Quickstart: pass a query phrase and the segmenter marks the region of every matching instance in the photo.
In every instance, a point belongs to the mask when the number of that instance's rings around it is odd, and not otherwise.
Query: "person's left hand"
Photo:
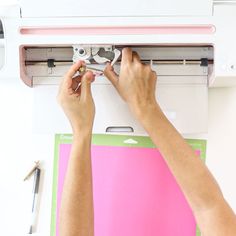
[[[78,134],[81,135],[91,134],[92,130],[95,113],[95,107],[91,92],[91,84],[94,80],[94,76],[92,72],[88,71],[82,76],[73,77],[81,66],[85,66],[85,63],[83,61],[79,61],[73,65],[69,70],[65,76],[60,86],[59,92],[57,98],[59,103],[63,109],[71,124],[73,131],[74,135]]]

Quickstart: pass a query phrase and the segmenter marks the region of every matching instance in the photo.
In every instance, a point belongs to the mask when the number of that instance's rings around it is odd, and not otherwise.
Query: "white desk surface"
[[[43,160],[43,171],[41,181],[41,195],[39,219],[37,235],[44,236],[50,236],[50,230],[51,208],[53,157],[54,135],[32,135],[32,116],[33,90],[28,88],[21,83],[4,83],[0,81],[0,171],[0,235],[9,236],[15,236],[26,235],[29,225],[28,218],[32,201],[32,180],[27,182],[23,182],[23,178],[27,171],[31,166],[34,160]],[[220,184],[226,198],[236,212],[236,190],[234,186],[234,182],[236,178],[236,156],[235,152],[236,128],[236,88],[221,88],[217,89],[210,89],[209,94],[209,128],[207,148],[207,164]]]

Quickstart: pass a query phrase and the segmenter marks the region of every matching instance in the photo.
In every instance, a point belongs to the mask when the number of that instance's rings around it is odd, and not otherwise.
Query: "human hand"
[[[58,94],[57,99],[64,111],[71,124],[73,131],[74,135],[78,134],[81,135],[86,134],[91,134],[95,113],[95,107],[91,92],[91,84],[94,80],[94,76],[92,72],[88,71],[83,76],[79,76],[73,77],[81,66],[85,66],[85,63],[83,61],[79,61],[72,66],[66,74],[60,86]],[[78,90],[75,89],[78,87]]]
[[[145,65],[141,63],[139,55],[135,52],[134,52],[129,48],[124,48],[122,52],[122,57],[120,71],[120,75],[117,75],[114,71],[113,67],[109,63],[106,67],[104,71],[105,76],[109,79],[116,89],[122,98],[126,101],[129,106],[131,110],[136,116],[141,121],[143,114],[146,114],[146,112],[156,108],[158,105],[156,101],[155,94],[157,76],[155,72],[152,70],[150,65]]]

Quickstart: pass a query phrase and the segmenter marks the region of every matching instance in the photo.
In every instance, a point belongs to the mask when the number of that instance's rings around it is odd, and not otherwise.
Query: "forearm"
[[[212,235],[227,235],[229,236],[234,235],[236,222],[235,216],[232,210],[226,202],[218,185],[214,178],[201,159],[197,156],[193,150],[171,124],[167,119],[157,104],[154,106],[145,108],[143,113],[139,113],[140,118],[144,127],[149,134],[154,143],[158,148],[163,156],[169,168],[175,177],[187,200],[194,214],[202,232],[205,236]]]
[[[149,134],[151,138],[162,154],[165,160],[185,195],[192,209],[196,212],[207,207],[211,207],[211,204],[213,204],[220,198],[222,198],[222,193],[215,180],[201,159],[197,157],[197,156],[193,150],[170,123],[161,110],[158,105],[143,114],[142,121],[143,125]]]
[[[74,136],[73,141],[66,177],[65,179],[62,197],[60,213],[60,236],[93,236],[93,205],[92,184],[91,161],[91,156],[90,152],[91,144],[91,135],[84,135]]]
[[[155,144],[158,147],[171,171],[175,177],[178,183],[185,195],[191,207],[204,236],[223,236],[232,236],[236,235],[236,220],[233,212],[227,204],[217,183],[204,164],[165,117],[160,108],[156,102],[156,89],[157,75],[152,69],[150,65],[143,64],[138,54],[129,48],[122,49],[122,58],[119,76],[114,72],[114,68],[108,64],[103,74],[105,74],[121,96],[127,103],[137,119],[141,122]]]

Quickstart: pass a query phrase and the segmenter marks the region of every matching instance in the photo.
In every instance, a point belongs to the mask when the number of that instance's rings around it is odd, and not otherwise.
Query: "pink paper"
[[[95,236],[196,236],[196,224],[192,212],[185,199],[179,187],[161,155],[157,149],[146,148],[113,147],[111,146],[92,146],[92,160],[93,176],[94,198],[95,226]],[[71,145],[67,144],[60,145],[57,201],[57,220],[60,206],[62,189],[70,151]],[[58,236],[58,219],[56,232]]]

